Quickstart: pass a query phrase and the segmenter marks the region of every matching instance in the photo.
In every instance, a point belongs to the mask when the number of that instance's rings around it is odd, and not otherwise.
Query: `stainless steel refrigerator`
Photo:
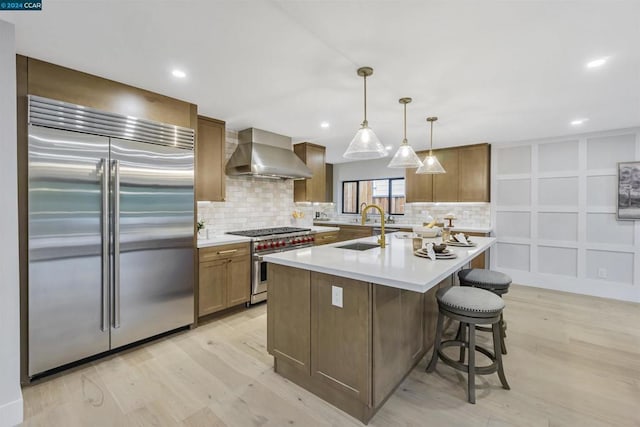
[[[194,171],[193,130],[99,111],[67,103],[29,96],[29,129],[28,234],[29,256],[28,285],[28,372],[30,376],[193,323],[194,253]]]

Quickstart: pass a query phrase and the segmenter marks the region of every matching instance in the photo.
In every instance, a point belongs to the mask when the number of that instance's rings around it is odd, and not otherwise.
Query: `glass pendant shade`
[[[430,154],[425,157],[422,166],[417,169],[416,174],[441,174],[446,173],[445,169],[442,166],[435,155]]]
[[[362,126],[358,131],[350,143],[347,149],[343,155],[346,158],[358,160],[379,158],[386,157],[387,153],[384,147],[375,134],[372,129],[366,126]]]
[[[385,157],[389,154],[373,131],[368,126],[366,105],[367,103],[366,78],[374,73],[372,67],[362,67],[357,70],[357,74],[364,78],[364,119],[360,128],[350,143],[342,157],[355,160],[375,159]]]
[[[422,166],[422,163],[411,146],[407,143],[406,120],[407,117],[406,112],[407,104],[411,103],[412,99],[408,97],[399,98],[399,103],[403,105],[404,110],[403,119],[403,138],[402,143],[387,167],[392,168],[417,168]]]
[[[416,170],[416,174],[442,174],[446,172],[438,160],[433,154],[433,123],[439,119],[436,117],[429,117],[425,120],[430,124],[430,149],[428,154],[423,161],[423,166],[422,166]]]
[[[387,167],[392,168],[418,168],[423,166],[423,164],[420,160],[411,146],[404,140]]]

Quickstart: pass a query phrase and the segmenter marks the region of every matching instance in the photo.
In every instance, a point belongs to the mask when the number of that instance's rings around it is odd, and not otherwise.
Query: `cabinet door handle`
[[[234,249],[230,250],[219,251],[216,253],[220,255],[225,254],[229,254],[234,253],[238,251],[238,249]]]

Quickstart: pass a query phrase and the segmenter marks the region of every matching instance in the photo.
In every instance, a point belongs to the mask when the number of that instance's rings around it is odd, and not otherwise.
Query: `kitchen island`
[[[366,424],[433,344],[437,314],[435,293],[440,287],[452,285],[452,275],[495,243],[495,238],[474,236],[475,248],[448,247],[458,255],[455,259],[434,261],[414,256],[411,239],[400,239],[390,235],[385,248],[376,247],[362,251],[339,248],[350,243],[376,243],[377,236],[263,256],[269,268],[267,349],[274,357],[274,370]]]

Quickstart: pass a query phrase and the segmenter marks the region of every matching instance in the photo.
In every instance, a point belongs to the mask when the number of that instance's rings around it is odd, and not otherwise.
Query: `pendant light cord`
[[[408,104],[404,103],[404,136],[403,143],[405,144],[407,143],[407,139],[406,134],[407,136],[406,125],[406,111],[407,105]]]
[[[430,124],[430,149],[429,156],[432,156],[433,137],[433,121],[431,121]]]
[[[367,78],[366,74],[363,76],[364,80],[364,117],[363,126],[368,126],[367,117],[367,89],[366,82]]]

